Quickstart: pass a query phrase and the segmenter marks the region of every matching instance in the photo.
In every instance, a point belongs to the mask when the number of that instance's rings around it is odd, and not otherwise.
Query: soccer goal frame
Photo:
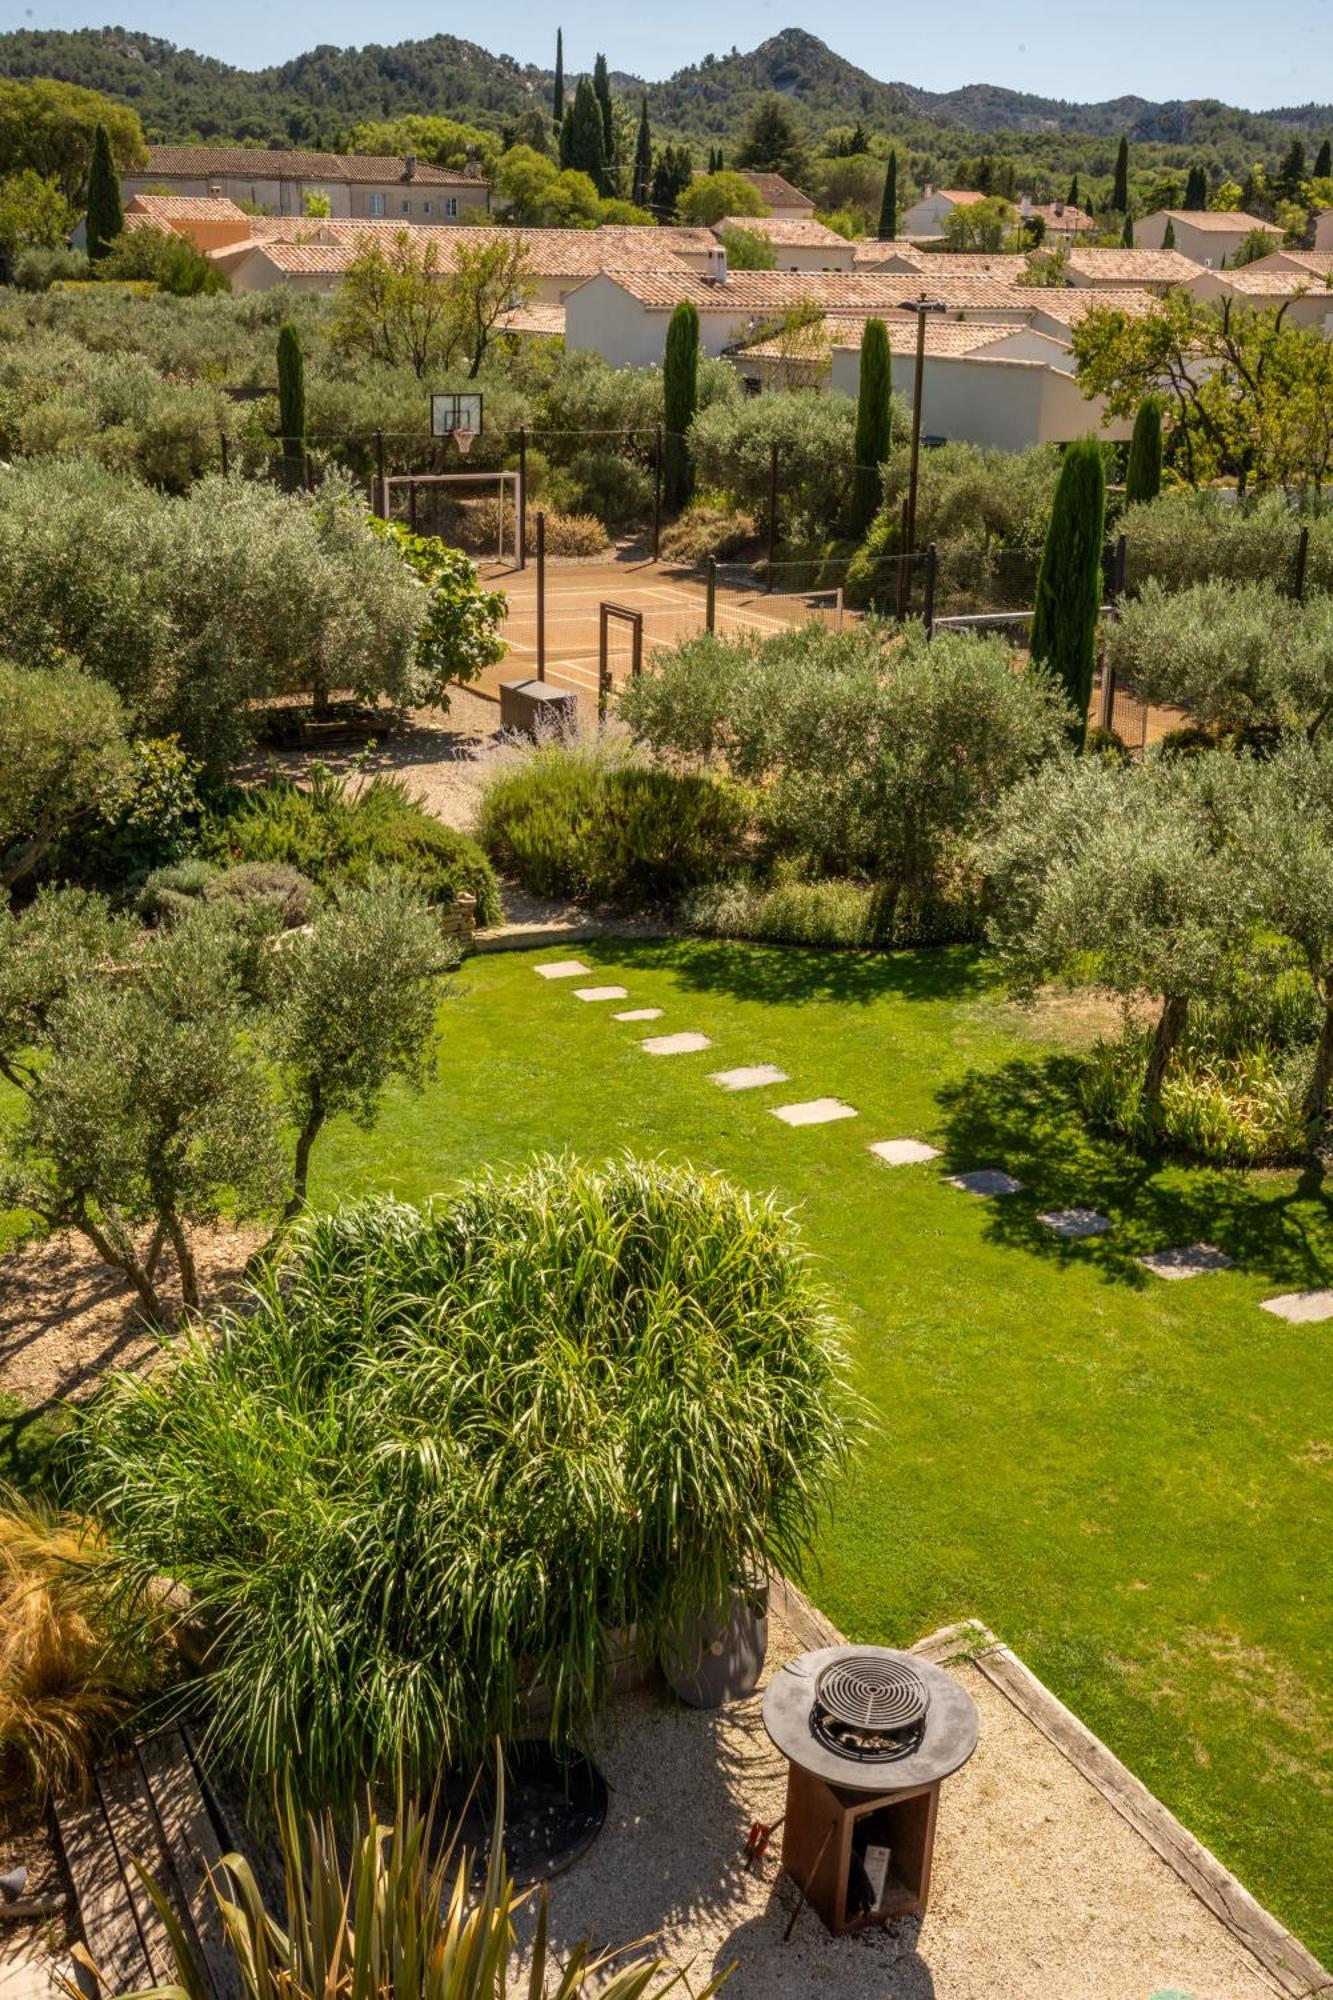
[[[499,521],[496,559],[503,562],[505,554],[505,500],[507,492],[513,500],[513,559],[515,568],[522,566],[523,552],[520,543],[520,526],[524,517],[524,479],[521,471],[510,469],[478,469],[463,472],[404,474],[387,475],[378,481],[380,505],[378,510],[384,520],[391,518],[394,491],[406,488],[408,497],[408,517],[412,530],[416,531],[416,498],[418,489],[462,483],[478,486],[496,485],[497,490]]]

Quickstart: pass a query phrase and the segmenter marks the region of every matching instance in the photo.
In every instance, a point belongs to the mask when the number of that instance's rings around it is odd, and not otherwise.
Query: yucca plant
[[[475,1764],[497,1733],[508,1741],[531,1727],[535,1688],[557,1745],[583,1740],[607,1689],[607,1631],[631,1627],[652,1648],[690,1615],[723,1607],[737,1576],[798,1567],[848,1436],[832,1327],[790,1216],[710,1173],[627,1158],[602,1168],[546,1157],[510,1178],[484,1178],[425,1211],[378,1199],[302,1225],[283,1270],[215,1337],[180,1340],[147,1379],[122,1378],[92,1416],[86,1459],[102,1515],[134,1591],[165,1573],[184,1586],[217,1638],[203,1685],[213,1741],[254,1777],[272,1779],[291,1764],[313,1800],[351,1799],[369,1779],[431,1784],[441,1763]]]
[[[94,1523],[0,1491],[0,1765],[40,1797],[83,1785],[100,1746],[152,1687],[167,1665],[160,1619],[125,1624],[112,1607],[107,1584],[107,1553]]]
[[[540,1891],[534,1935],[517,1982],[510,1980],[516,1942],[513,1918],[531,1895],[518,1895],[503,1860],[503,1767],[485,1881],[474,1889],[470,1856],[454,1840],[435,1842],[432,1815],[401,1794],[393,1822],[382,1824],[372,1803],[339,1827],[328,1814],[301,1813],[288,1786],[278,1801],[276,1828],[285,1884],[286,1912],[270,1911],[246,1859],[232,1853],[212,1881],[228,1950],[235,1959],[246,2000],[502,2000],[516,1986],[532,2000],[569,2000],[594,1990],[598,2000],[653,2000],[679,1984],[683,1974],[649,1958],[612,1970],[613,1953],[595,1958],[580,1944],[562,1967],[551,1964],[546,1941],[546,1895]],[[174,1911],[156,1883],[144,1877],[170,1938],[177,1980],[130,2000],[210,2000],[211,1993]],[[720,1976],[700,1989],[694,2000],[707,2000],[723,1982]]]

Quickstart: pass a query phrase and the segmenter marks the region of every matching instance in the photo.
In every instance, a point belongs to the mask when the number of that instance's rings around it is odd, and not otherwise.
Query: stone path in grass
[[[1164,1281],[1177,1282],[1234,1268],[1235,1260],[1215,1246],[1203,1242],[1157,1250],[1135,1259],[1142,1268]],[[1038,1212],[1036,1220],[1053,1234],[1068,1241],[1095,1239],[1113,1232],[1113,1220],[1095,1210],[1077,1206]],[[792,1129],[821,1126],[858,1117],[857,1108],[828,1096],[766,1107],[773,1116]],[[1289,1293],[1261,1302],[1262,1309],[1292,1324],[1304,1324],[1333,1319],[1333,1288]],[[1025,1183],[1000,1167],[986,1167],[946,1176],[949,1186],[980,1200],[1003,1199],[1023,1192]],[[749,1064],[712,1072],[707,1080],[728,1093],[767,1089],[792,1080],[774,1064]],[[940,1157],[939,1149],[911,1136],[870,1142],[867,1150],[888,1167],[926,1164]],[[641,1050],[656,1057],[701,1052],[714,1046],[709,1036],[691,1029],[651,1036],[640,1041]],[[549,982],[591,976],[591,969],[575,958],[536,965],[538,975]],[[597,1003],[629,998],[627,987],[609,984],[573,989],[579,1001]],[[662,1019],[661,1007],[630,1007],[612,1015],[617,1022],[636,1023]]]

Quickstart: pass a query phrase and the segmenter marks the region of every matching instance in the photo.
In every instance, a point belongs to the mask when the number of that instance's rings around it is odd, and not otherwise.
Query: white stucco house
[[[935,189],[928,183],[917,201],[904,211],[900,224],[903,235],[911,239],[931,239],[943,237],[946,218],[959,208],[979,204],[987,198],[977,191]]]
[[[755,217],[734,216],[724,218],[716,225],[715,234],[722,240],[731,230],[759,236],[769,244],[774,254],[776,268],[788,272],[811,271],[850,271],[854,264],[854,244],[812,217]]]
[[[1135,245],[1147,249],[1160,249],[1170,223],[1175,250],[1194,264],[1219,268],[1233,257],[1240,246],[1253,231],[1261,230],[1271,235],[1275,246],[1280,245],[1284,232],[1278,225],[1242,212],[1191,211],[1163,208],[1135,223]]]
[[[1314,246],[1315,250],[1321,252],[1333,252],[1333,209],[1319,211],[1315,219]]]
[[[1236,270],[1202,270],[1188,288],[1200,300],[1233,299],[1239,304],[1256,309],[1283,309],[1285,325],[1316,327],[1328,337],[1333,337],[1333,270],[1326,274],[1267,268],[1255,263]]]

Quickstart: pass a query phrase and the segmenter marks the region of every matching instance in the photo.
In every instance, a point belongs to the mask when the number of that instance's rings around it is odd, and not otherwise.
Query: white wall
[[[661,364],[669,314],[650,311],[603,274],[571,290],[566,298],[566,350],[589,349],[600,354],[613,368]]]
[[[1333,251],[1333,209],[1320,211],[1315,220],[1315,238],[1314,247],[1321,251]]]
[[[944,234],[943,225],[945,217],[952,212],[954,204],[937,193],[921,199],[903,213],[900,224],[901,233],[906,237],[937,237]]]
[[[1047,442],[1065,442],[1094,430],[1113,440],[1129,436],[1133,425],[1117,422],[1100,431],[1101,402],[1085,400],[1067,369],[1050,365],[1049,359],[1027,358],[1052,344],[1036,334],[1016,333],[983,354],[968,356],[927,356],[923,376],[922,435],[1012,451]],[[859,351],[853,347],[833,350],[830,387],[856,397],[859,385]],[[915,357],[895,354],[892,363],[892,388],[910,405],[914,391]]]

